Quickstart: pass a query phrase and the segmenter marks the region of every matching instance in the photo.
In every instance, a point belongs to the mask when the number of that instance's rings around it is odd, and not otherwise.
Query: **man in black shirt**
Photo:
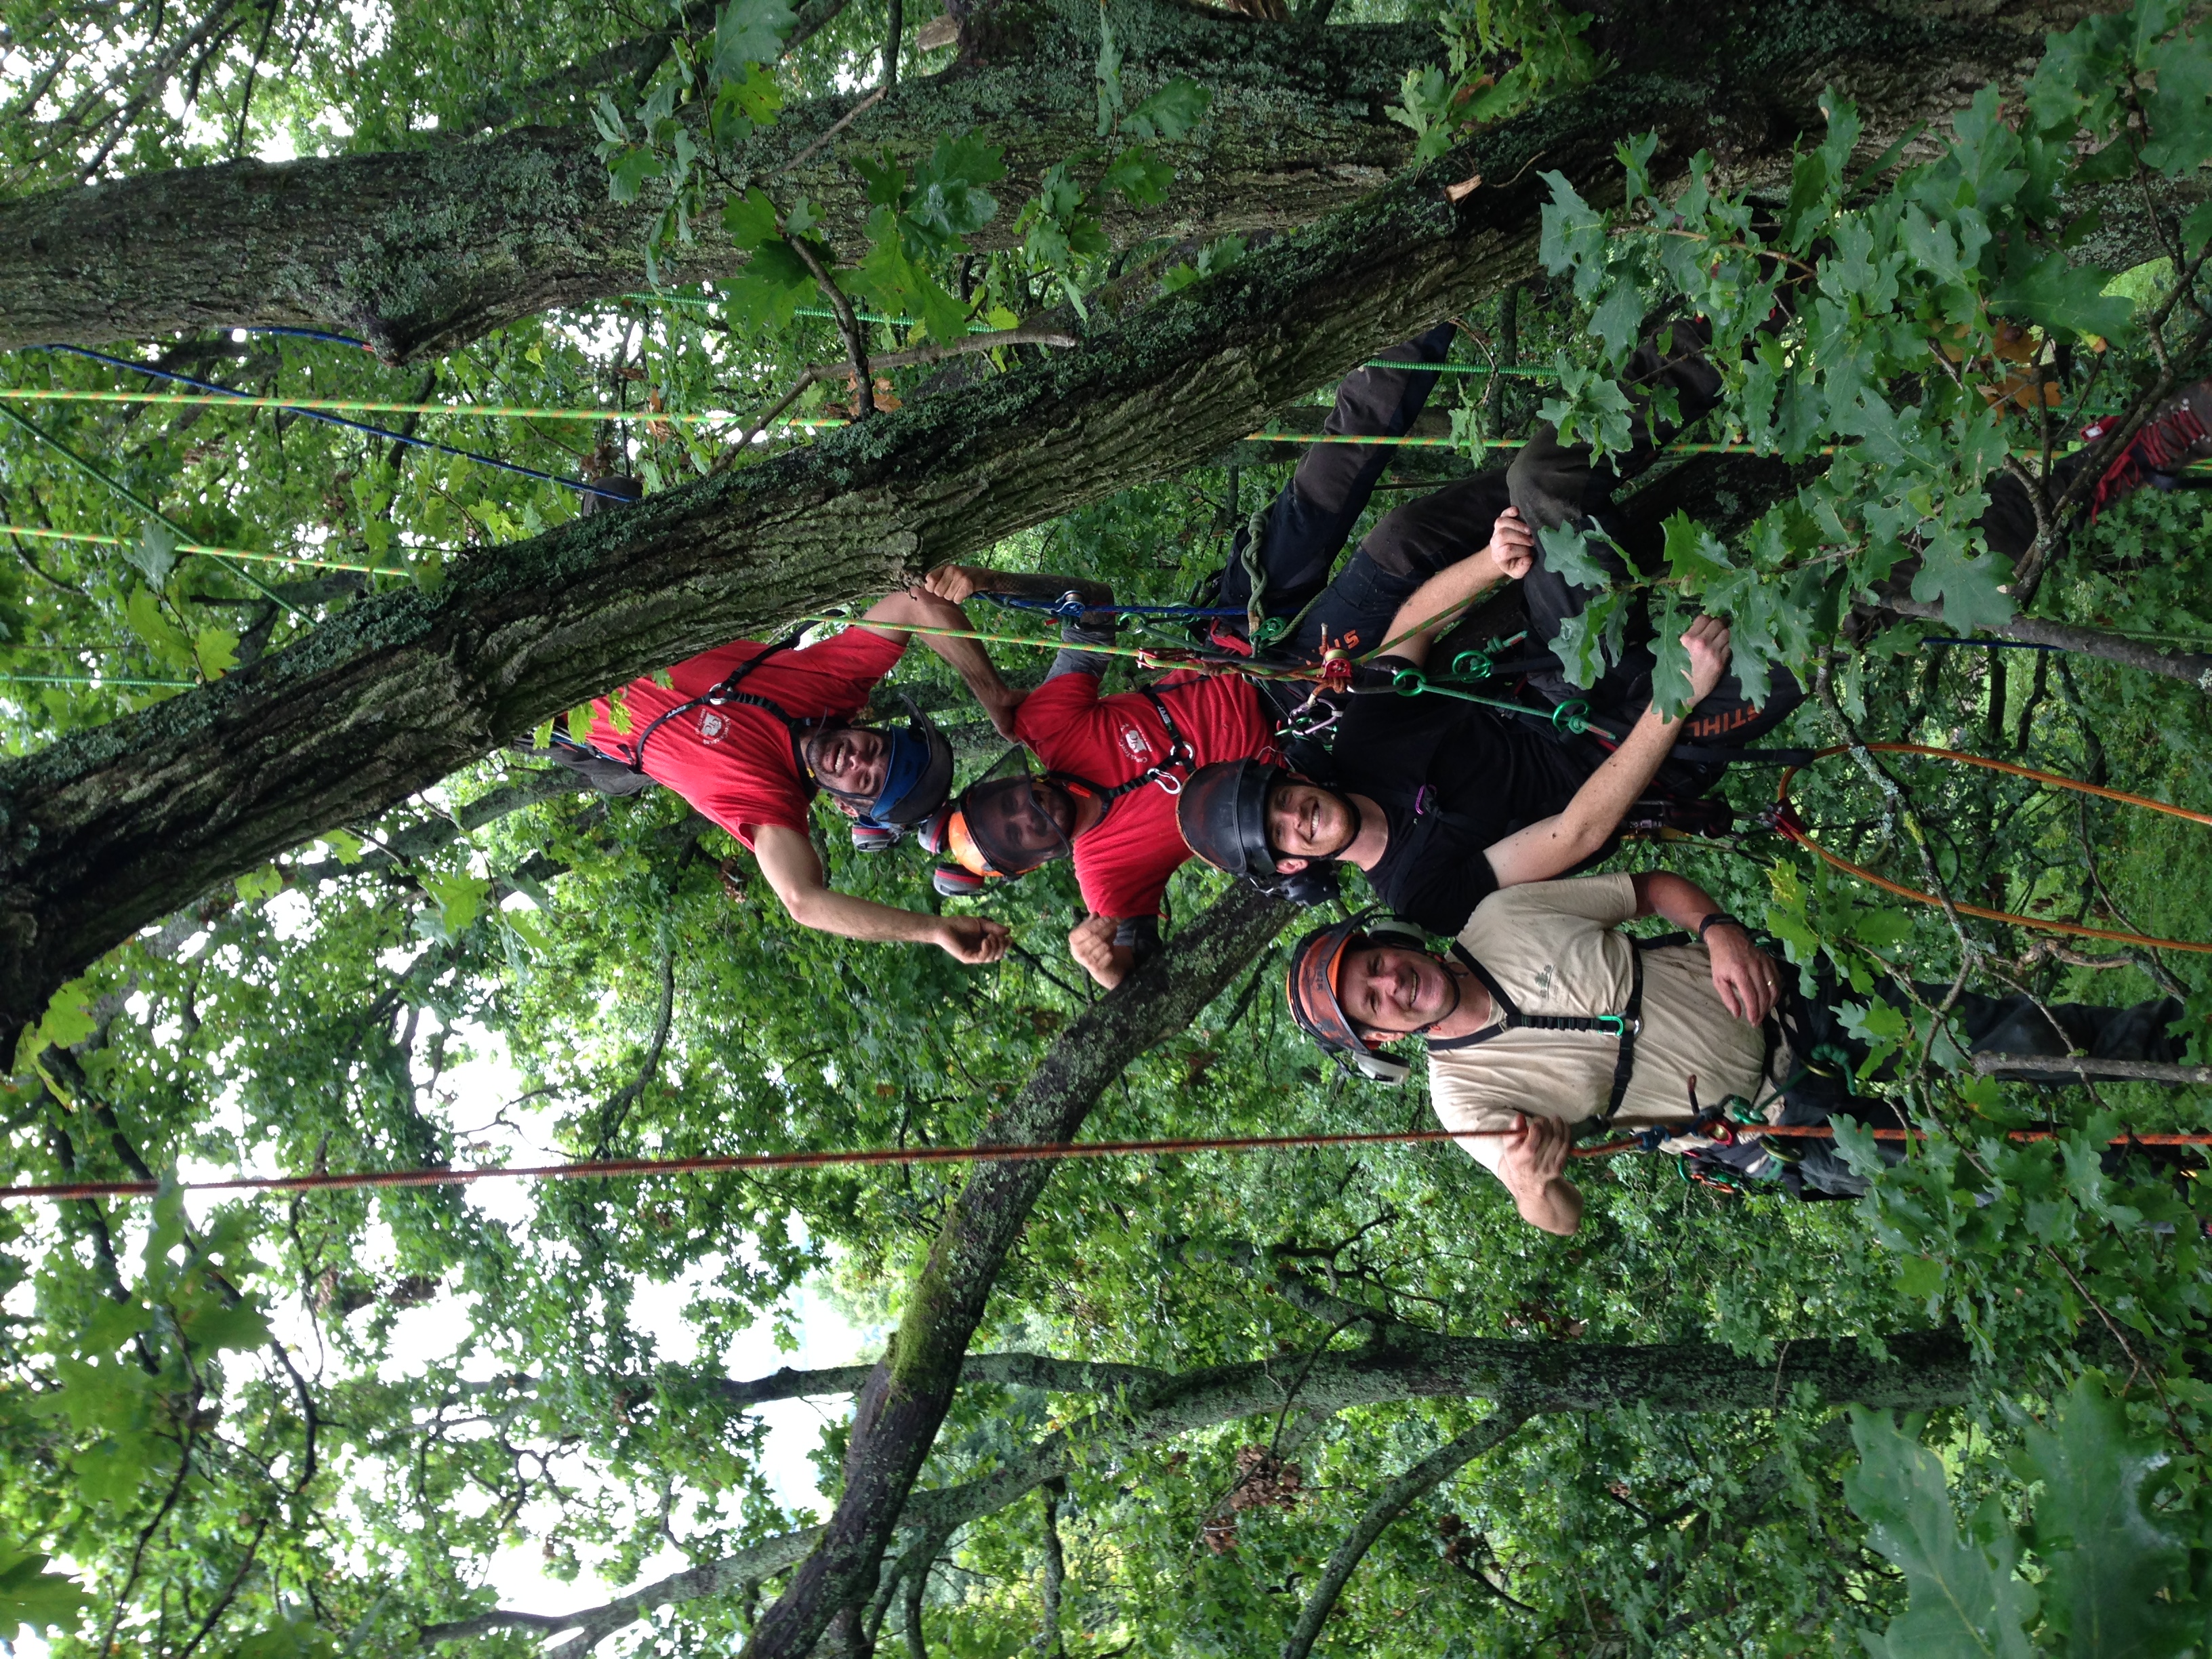
[[[1563,812],[1607,757],[1588,736],[1556,741],[1528,724],[1441,696],[1356,697],[1339,726],[1330,795],[1346,803],[1358,800],[1360,819],[1380,817],[1383,850],[1364,867],[1372,889],[1395,914],[1440,936],[1455,936],[1477,903],[1498,884],[1485,851],[1530,825]],[[1283,774],[1281,814],[1294,822],[1302,810],[1327,814],[1301,792],[1320,792]],[[1277,868],[1301,869],[1303,860],[1277,857]],[[1311,846],[1318,836],[1297,837]]]
[[[1382,693],[1354,696],[1337,730],[1330,787],[1256,758],[1200,768],[1178,799],[1177,823],[1195,854],[1228,872],[1266,882],[1332,860],[1361,867],[1380,898],[1398,915],[1439,935],[1455,936],[1482,898],[1499,887],[1553,878],[1600,855],[1678,739],[1681,724],[1649,707],[1609,757],[1588,737],[1557,743],[1534,725],[1434,691],[1408,699]],[[1681,638],[1690,658],[1689,703],[1694,710],[1727,673],[1729,632],[1716,618],[1703,617]],[[1489,544],[1471,559],[1493,566],[1491,580],[1518,578],[1533,558],[1533,538],[1510,507],[1497,517]],[[1443,623],[1436,621],[1399,641],[1377,667],[1422,666]],[[1404,611],[1389,636],[1406,633]]]

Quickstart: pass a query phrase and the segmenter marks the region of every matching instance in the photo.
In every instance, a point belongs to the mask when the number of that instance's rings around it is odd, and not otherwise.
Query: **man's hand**
[[[1522,1217],[1543,1231],[1563,1236],[1573,1233],[1578,1226],[1583,1200],[1578,1189],[1563,1177],[1572,1136],[1568,1125],[1558,1120],[1534,1115],[1517,1115],[1496,1172],[1512,1194]]]
[[[1019,709],[1028,693],[1019,688],[1007,687],[1004,696],[995,696],[981,699],[992,725],[998,734],[1010,743],[1018,741],[1016,727],[1016,721]]]
[[[1564,1173],[1571,1142],[1567,1124],[1544,1115],[1516,1114],[1512,1131],[1504,1140],[1504,1153],[1498,1169],[1500,1178],[1517,1195],[1524,1190],[1537,1191]]]
[[[1120,922],[1115,917],[1090,915],[1079,923],[1068,934],[1068,946],[1072,956],[1097,983],[1109,990],[1119,985],[1134,964],[1134,951],[1130,947],[1115,945]]]
[[[1733,1013],[1754,1025],[1762,1022],[1775,1006],[1779,992],[1779,970],[1775,961],[1752,944],[1748,933],[1739,924],[1727,921],[1708,928],[1705,941],[1711,957],[1713,983],[1723,1003]]]
[[[974,916],[947,916],[939,918],[933,941],[961,963],[977,964],[996,962],[1006,954],[1011,935],[1006,925],[988,918]]]
[[[1536,545],[1533,531],[1510,506],[1496,519],[1487,550],[1495,564],[1506,580],[1519,580],[1526,576],[1534,562]]]
[[[957,564],[939,565],[926,574],[912,591],[926,593],[957,606],[989,586],[996,573],[978,568]]]
[[[1727,673],[1730,655],[1730,638],[1729,628],[1717,617],[1701,614],[1680,637],[1690,659],[1690,702],[1692,707],[1711,694]]]

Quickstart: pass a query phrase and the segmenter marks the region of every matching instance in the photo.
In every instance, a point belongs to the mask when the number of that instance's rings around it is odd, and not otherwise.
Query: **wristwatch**
[[[1697,926],[1697,938],[1703,943],[1709,930],[1718,925],[1729,925],[1742,928],[1748,935],[1749,930],[1739,919],[1723,911],[1717,911],[1707,915]]]

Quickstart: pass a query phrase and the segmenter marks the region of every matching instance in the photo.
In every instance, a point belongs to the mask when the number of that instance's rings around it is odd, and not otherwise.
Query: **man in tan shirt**
[[[1377,1051],[1407,1036],[1427,1039],[1432,1104],[1442,1124],[1510,1189],[1524,1219],[1557,1235],[1577,1231],[1583,1197],[1564,1172],[1575,1127],[1597,1119],[1619,1130],[1687,1129],[1694,1119],[1735,1097],[1776,1121],[1820,1121],[1833,1103],[1784,1094],[1804,1069],[1795,1048],[1841,1042],[1850,1065],[1863,1060],[1822,998],[1809,1005],[1793,998],[1787,1025],[1766,1024],[1784,994],[1784,970],[1696,884],[1668,872],[1537,883],[1500,890],[1483,900],[1447,955],[1420,949],[1417,935],[1369,933],[1365,916],[1307,934],[1292,952],[1288,989],[1293,1016],[1321,1045],[1381,1081],[1407,1070]],[[1975,1048],[2059,1056],[2077,1047],[2104,1058],[2177,1059],[2180,1045],[2164,1033],[2181,1006],[2170,1000],[2124,1010],[2059,1004],[2047,1016],[2027,999],[1966,996],[1958,1009]],[[1834,1153],[1820,1149],[1799,1163],[1805,1186],[1837,1196],[1864,1187]],[[1617,931],[1624,921],[1656,914],[1698,938],[1646,945]],[[1739,1172],[1774,1179],[1796,1150],[1747,1147]]]

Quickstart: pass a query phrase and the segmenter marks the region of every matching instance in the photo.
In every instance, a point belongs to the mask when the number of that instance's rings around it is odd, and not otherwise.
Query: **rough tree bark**
[[[1080,352],[866,422],[811,447],[466,561],[436,593],[394,593],[361,603],[307,639],[209,686],[0,768],[0,1041],[40,1014],[55,988],[139,928],[320,830],[372,815],[553,714],[650,668],[886,586],[1133,483],[1197,463],[1377,349],[1485,296],[1533,268],[1545,169],[1559,169],[1594,202],[1618,199],[1620,137],[1656,131],[1655,177],[1679,177],[1690,154],[1725,137],[1730,172],[1754,180],[1779,176],[1830,85],[1858,99],[1875,145],[2016,68],[2022,44],[2009,30],[1901,21],[1830,0],[1799,0],[1711,15],[1702,34],[1662,17],[1652,72],[1623,70],[1543,110],[1476,137],[1455,153],[1107,331]],[[1477,174],[1494,182],[1449,203],[1441,187]],[[1674,60],[1688,42],[1709,55],[1701,64]]]
[[[1358,1349],[1282,1356],[1273,1360],[1125,1379],[1122,1400],[1069,1423],[978,1480],[912,1493],[896,1524],[946,1534],[1017,1502],[1046,1481],[1070,1474],[1079,1452],[1153,1447],[1225,1422],[1280,1413],[1285,1376],[1299,1376],[1298,1404],[1314,1415],[1421,1399],[1509,1399],[1529,1416],[1625,1408],[1678,1413],[1771,1411],[1807,1387],[1819,1403],[1923,1411],[1968,1401],[1975,1379],[1966,1344],[1954,1332],[1908,1332],[1883,1337],[1890,1358],[1877,1362],[1856,1340],[1790,1341],[1771,1364],[1711,1344],[1631,1346],[1445,1337],[1393,1323],[1389,1340]],[[788,1568],[817,1544],[826,1528],[815,1527],[779,1535],[556,1620],[503,1608],[424,1631],[425,1644],[526,1626],[548,1637],[580,1632],[579,1652],[659,1607],[726,1591]],[[842,1392],[854,1387],[850,1367],[830,1372],[778,1374],[784,1381],[731,1385],[743,1397]],[[1072,1362],[996,1355],[971,1357],[970,1367],[1016,1359],[1049,1368]]]
[[[94,344],[204,326],[313,326],[357,334],[390,361],[457,347],[510,320],[552,307],[606,299],[646,283],[645,240],[666,198],[612,203],[594,129],[541,126],[419,150],[180,170],[0,204],[0,349],[46,343]],[[1207,119],[1161,151],[1179,175],[1167,203],[1141,212],[1117,197],[1107,224],[1117,239],[1279,228],[1306,222],[1376,188],[1411,154],[1412,134],[1382,113],[1407,70],[1436,55],[1433,31],[1419,24],[1333,28],[1316,38],[1185,7],[1115,0],[1111,14],[1132,101],[1163,81],[1188,75],[1213,93]],[[908,81],[854,122],[843,143],[915,160],[946,136],[971,131],[1003,149],[1010,173],[999,216],[971,240],[986,250],[1011,240],[1017,209],[1045,168],[1094,146],[1099,9],[1087,0],[1028,0],[994,10],[996,44],[1024,46],[933,77]],[[790,167],[858,101],[843,96],[794,106],[738,150],[731,182],[805,194],[842,253],[860,253],[869,207],[860,179],[830,146]],[[733,275],[745,259],[711,224],[663,270],[665,282]]]
[[[906,1293],[901,1327],[857,1400],[840,1499],[818,1545],[755,1628],[748,1652],[807,1652],[838,1610],[864,1603],[875,1589],[879,1565],[961,1377],[964,1358],[1002,1264],[1054,1170],[1048,1163],[978,1165],[948,1212],[927,1261]],[[1050,1143],[1073,1140],[1103,1091],[1136,1056],[1192,1021],[1282,926],[1292,907],[1239,882],[1163,951],[1079,1018],[1054,1045],[1018,1097],[986,1127],[986,1142]]]

